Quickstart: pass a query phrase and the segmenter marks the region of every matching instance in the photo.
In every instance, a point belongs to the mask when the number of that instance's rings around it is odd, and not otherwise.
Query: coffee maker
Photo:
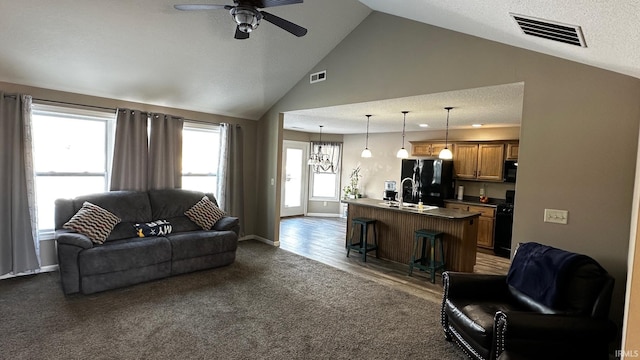
[[[397,181],[393,181],[389,180],[385,182],[385,189],[383,195],[383,200],[390,201],[395,201],[397,197],[396,182]]]

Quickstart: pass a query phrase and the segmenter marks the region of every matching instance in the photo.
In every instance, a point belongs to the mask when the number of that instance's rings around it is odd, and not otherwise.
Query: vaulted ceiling
[[[265,21],[245,40],[234,40],[235,23],[226,10],[183,12],[175,10],[173,5],[191,2],[187,0],[89,1],[51,0],[0,1],[0,81],[250,119],[258,119],[339,43],[372,11],[383,12],[523,48],[595,66],[640,78],[640,3],[633,0],[621,0],[613,2],[582,0],[560,2],[553,0],[531,0],[515,2],[506,0],[484,1],[388,0],[307,0],[303,3],[269,8],[269,12],[307,28],[307,36],[298,38]],[[581,27],[587,47],[564,44],[523,34],[509,13],[519,14]],[[213,0],[209,3],[230,4],[230,0]],[[323,116],[341,116],[326,109]],[[350,133],[348,128],[335,132]],[[500,89],[490,89],[486,96]],[[359,129],[363,120],[357,119]]]

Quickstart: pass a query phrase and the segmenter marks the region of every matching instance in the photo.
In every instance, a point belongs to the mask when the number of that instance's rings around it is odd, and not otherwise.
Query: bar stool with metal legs
[[[435,284],[435,278],[437,270],[444,271],[445,267],[445,259],[443,245],[443,233],[441,232],[425,229],[420,229],[415,231],[414,244],[413,251],[409,265],[409,275],[412,275],[413,269],[415,267],[423,271],[428,271],[430,274],[431,282]],[[416,258],[418,251],[420,240],[422,240],[422,244],[421,248],[420,257]],[[427,249],[429,249],[429,254],[427,257]],[[427,244],[427,240],[429,240],[429,244]]]
[[[367,252],[376,251],[376,257],[377,255],[378,241],[377,237],[376,226],[377,220],[366,218],[353,218],[352,223],[350,236],[347,245],[347,258],[351,250],[357,251],[362,254],[363,261],[366,262]],[[355,243],[353,241],[355,226],[360,226],[360,231],[359,241]],[[373,244],[368,243],[368,229],[369,225],[373,225]]]

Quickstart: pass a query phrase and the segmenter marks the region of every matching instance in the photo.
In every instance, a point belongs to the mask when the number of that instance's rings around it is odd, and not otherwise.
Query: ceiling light
[[[368,148],[369,125],[371,115],[366,115],[367,119],[366,137],[365,148],[362,152],[361,155],[361,157],[366,158],[370,158],[372,157],[372,153],[371,152]]]
[[[252,8],[240,6],[236,6],[231,9],[230,12],[237,24],[240,31],[245,33],[249,33],[256,29],[258,26],[262,17],[260,13]]]
[[[445,147],[439,154],[439,158],[445,160],[451,160],[453,157],[452,151],[448,149],[448,134],[449,120],[449,116],[450,110],[454,107],[445,107],[444,109],[448,110],[447,111],[446,131],[445,140]]]
[[[404,146],[405,140],[406,117],[406,113],[407,115],[408,111],[401,111],[404,115],[403,125],[402,136],[402,147],[397,153],[397,158],[405,159],[408,158],[408,151],[407,151]]]
[[[419,124],[419,127],[426,128],[430,126],[427,124]]]
[[[477,128],[481,127],[484,125],[482,124],[472,124],[472,127]]]

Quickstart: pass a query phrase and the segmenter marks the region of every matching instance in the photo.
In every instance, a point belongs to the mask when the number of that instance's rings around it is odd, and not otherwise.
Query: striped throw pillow
[[[121,222],[120,218],[108,211],[94,204],[85,201],[82,207],[68,222],[63,225],[63,228],[72,230],[85,235],[94,243],[99,244],[103,244],[106,239],[117,224]]]
[[[188,218],[199,226],[204,230],[209,230],[220,219],[226,215],[225,212],[220,209],[206,196],[205,196],[193,206],[184,213]]]

